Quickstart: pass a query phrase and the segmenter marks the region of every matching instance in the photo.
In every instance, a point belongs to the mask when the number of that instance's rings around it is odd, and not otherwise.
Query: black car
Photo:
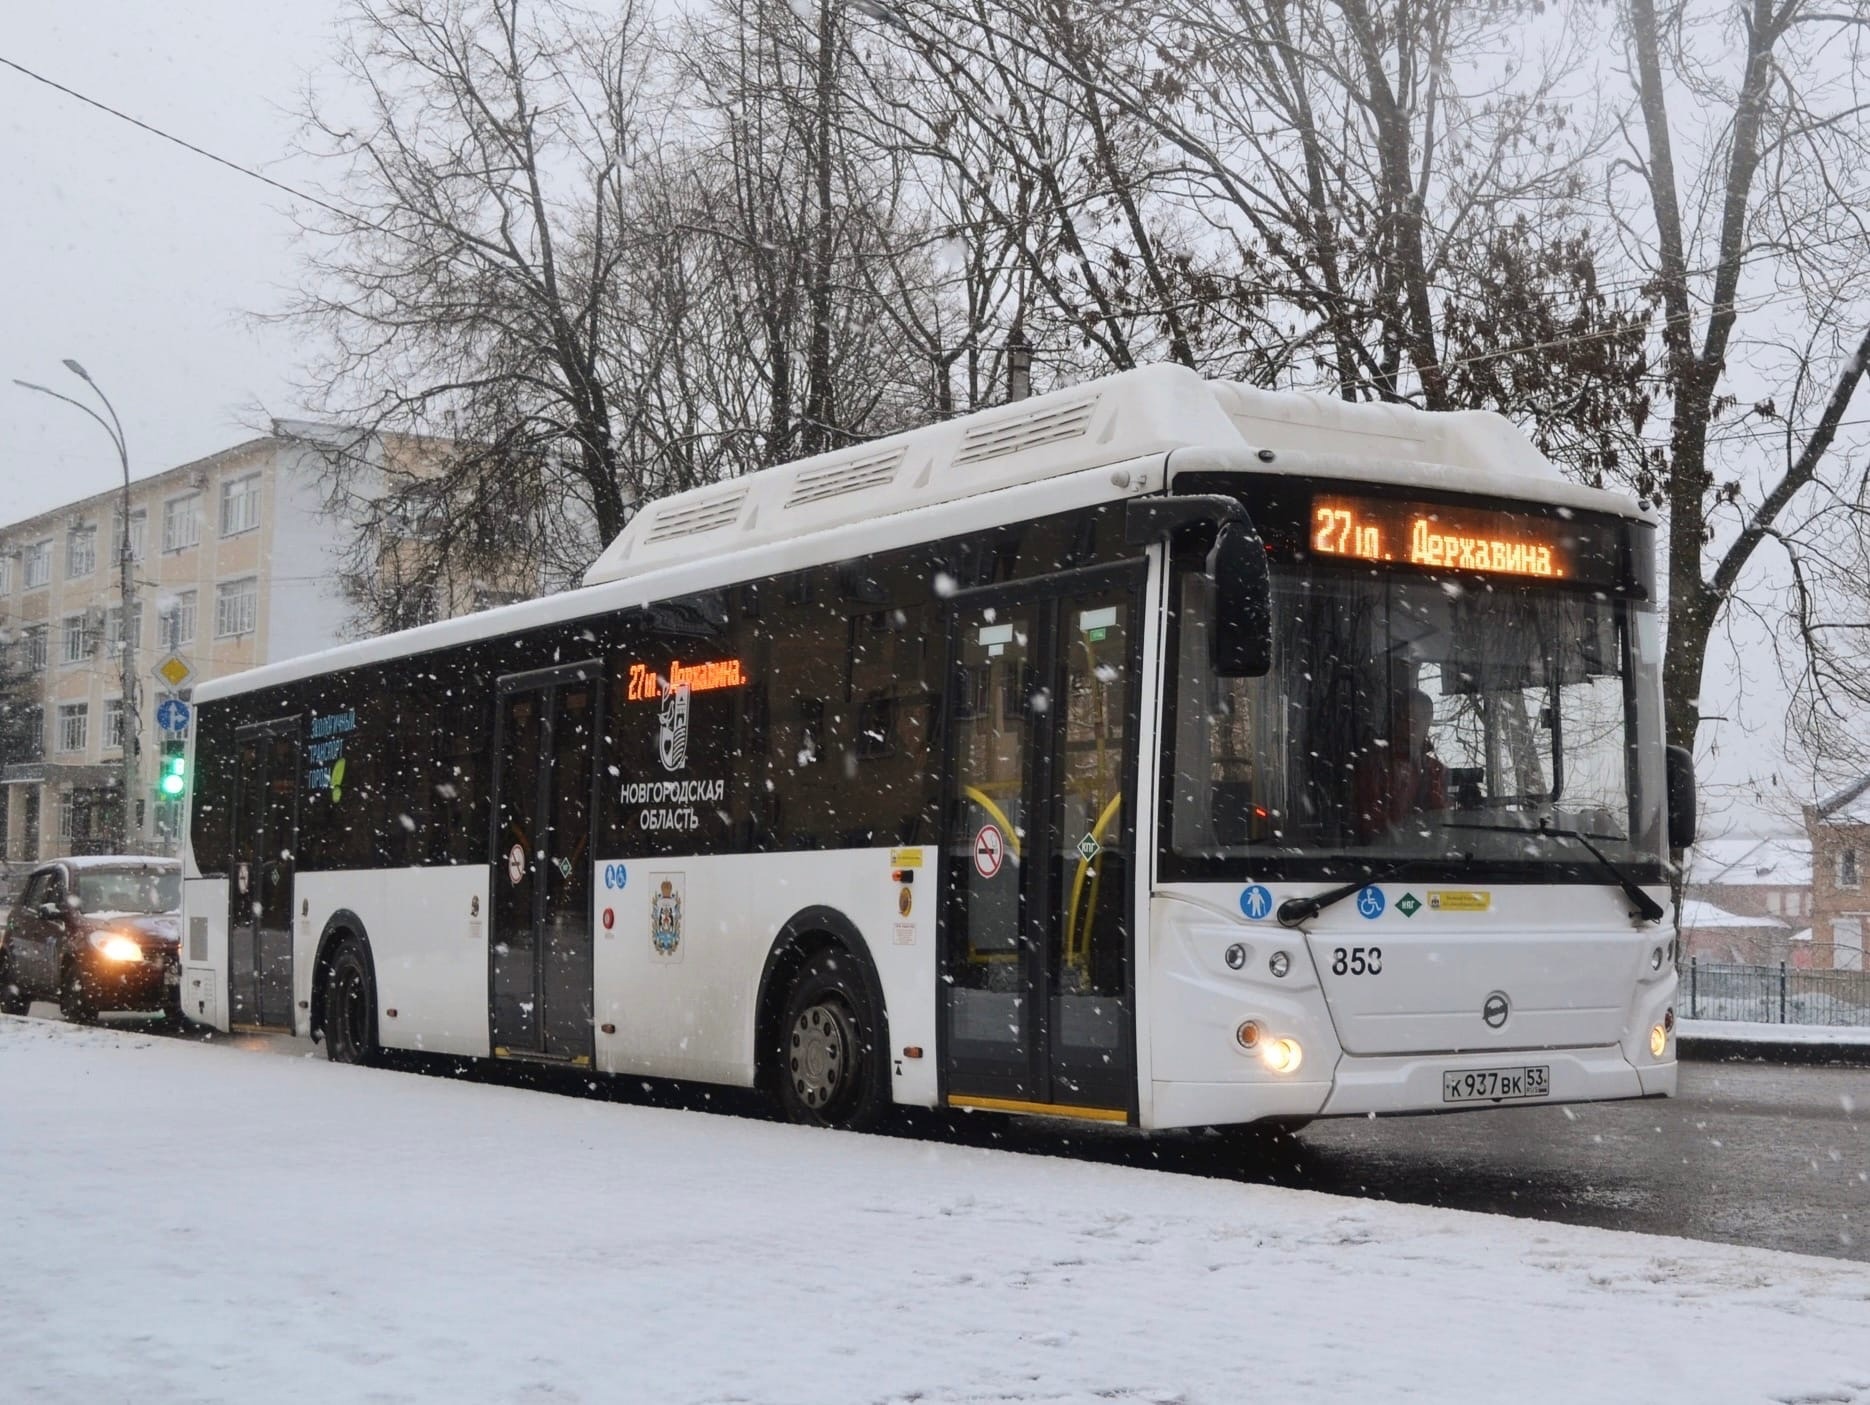
[[[104,1010],[158,1010],[180,1023],[179,990],[180,864],[173,860],[135,855],[53,859],[30,870],[0,937],[0,1012],[22,1014],[34,999],[56,1000],[68,1020],[85,1023]]]

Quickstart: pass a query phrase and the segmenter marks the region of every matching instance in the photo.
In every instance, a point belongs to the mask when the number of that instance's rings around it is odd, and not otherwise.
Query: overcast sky
[[[154,472],[239,442],[256,414],[297,412],[289,390],[296,362],[288,334],[248,327],[244,314],[277,305],[294,272],[285,196],[0,66],[0,377],[0,522],[15,519],[120,482],[120,468],[106,434],[74,409],[11,385],[18,377],[83,397],[86,388],[60,364],[67,356],[83,363],[110,396],[123,421],[135,476]],[[306,172],[282,163],[295,129],[290,112],[302,80],[330,50],[335,0],[177,0],[159,7],[136,0],[91,0],[82,7],[12,5],[0,37],[0,55],[288,184]]]
[[[296,274],[286,196],[0,65],[0,400],[0,521],[10,521],[113,486],[121,473],[105,433],[75,410],[10,384],[16,376],[83,397],[86,388],[60,364],[67,356],[81,361],[111,396],[125,425],[134,475],[154,473],[240,442],[269,415],[303,413],[291,389],[301,359],[287,330],[250,326],[247,314],[279,307]],[[176,0],[159,7],[137,0],[92,0],[80,10],[16,5],[0,38],[0,56],[290,185],[312,184],[316,173],[290,160],[298,92],[331,53],[339,0]],[[1703,779],[1728,792],[1713,828],[1765,828],[1776,822],[1745,797],[1750,781],[1780,771],[1785,696],[1751,626],[1739,651],[1716,639],[1703,710],[1727,719],[1704,729]],[[1744,685],[1738,655],[1750,656]]]

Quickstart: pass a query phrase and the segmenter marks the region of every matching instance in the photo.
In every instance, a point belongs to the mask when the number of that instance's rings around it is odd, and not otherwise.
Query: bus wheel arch
[[[320,938],[313,970],[313,982],[310,1003],[312,1036],[326,1043],[327,1056],[338,1062],[374,1063],[382,1051],[376,1037],[374,957],[364,923],[355,913],[341,908],[328,919]],[[341,1051],[332,1041],[333,1031],[327,1027],[333,975],[341,965],[354,981],[359,975],[371,1005],[367,1036],[362,1040],[339,1040],[345,1046]]]
[[[859,1129],[876,1125],[890,1106],[890,1076],[888,1015],[880,978],[866,942],[847,916],[830,907],[811,907],[798,912],[781,927],[772,944],[761,975],[756,1003],[756,1086],[767,1092],[793,1120],[812,1121]],[[820,1117],[798,1103],[789,1084],[788,1049],[791,1042],[788,1015],[802,980],[825,992],[834,1006],[841,996],[858,1023],[872,1026],[863,1032],[864,1056],[855,1100],[841,1102],[832,1116]],[[850,1033],[843,1020],[838,1020],[840,1034]]]

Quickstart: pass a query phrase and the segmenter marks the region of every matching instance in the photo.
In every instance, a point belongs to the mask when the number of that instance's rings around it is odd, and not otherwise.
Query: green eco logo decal
[[[1397,909],[1401,911],[1406,918],[1412,917],[1422,906],[1421,901],[1412,893],[1407,893],[1395,903]]]

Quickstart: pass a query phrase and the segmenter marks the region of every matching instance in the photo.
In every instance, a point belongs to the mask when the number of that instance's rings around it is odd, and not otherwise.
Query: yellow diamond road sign
[[[171,653],[160,661],[153,670],[155,677],[165,683],[172,689],[179,689],[193,676],[195,671],[192,665],[179,654]]]

